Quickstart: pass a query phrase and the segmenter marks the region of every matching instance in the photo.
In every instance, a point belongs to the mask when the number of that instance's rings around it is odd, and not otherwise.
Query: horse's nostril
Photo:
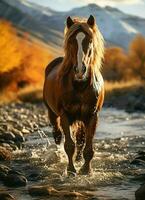
[[[82,68],[82,72],[85,73],[86,71],[86,66],[83,64]]]

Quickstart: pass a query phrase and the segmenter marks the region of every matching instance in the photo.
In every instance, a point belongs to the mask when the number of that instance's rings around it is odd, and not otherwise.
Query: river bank
[[[104,106],[107,107],[113,107],[119,109],[124,110],[128,112],[145,112],[145,85],[142,83],[133,83],[131,86],[131,83],[128,87],[128,85],[125,85],[125,87],[119,87],[119,85],[117,85],[117,87],[112,86],[111,90],[107,88],[106,89],[106,93]]]
[[[0,143],[0,148],[4,148],[11,153],[11,156],[1,157],[0,164],[0,184],[1,192],[8,193],[18,200],[47,199],[48,193],[51,193],[50,198],[52,200],[63,199],[67,200],[68,198],[83,200],[85,195],[85,199],[114,200],[114,199],[121,200],[131,200],[135,199],[135,192],[144,180],[144,162],[136,160],[139,152],[145,151],[145,145],[144,125],[145,115],[140,113],[134,113],[130,114],[123,111],[119,111],[114,109],[107,109],[105,108],[101,111],[99,119],[99,124],[94,142],[95,154],[93,161],[93,167],[94,173],[90,176],[77,176],[73,178],[66,176],[67,159],[63,149],[63,144],[58,148],[54,143],[52,138],[51,129],[48,125],[47,111],[42,103],[24,103],[13,103],[6,105],[0,106],[0,134],[1,138]],[[77,171],[83,163],[76,163]],[[64,197],[63,195],[67,189],[69,193]],[[55,196],[56,192],[59,197]],[[70,193],[74,191],[78,193]],[[40,193],[43,197],[39,197]]]

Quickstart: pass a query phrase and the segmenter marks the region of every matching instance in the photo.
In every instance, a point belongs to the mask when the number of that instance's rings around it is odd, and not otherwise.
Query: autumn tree
[[[125,79],[127,78],[127,74],[130,73],[129,70],[128,65],[128,61],[127,56],[122,48],[116,47],[109,47],[111,48],[107,48],[105,52],[105,56],[103,70],[104,77],[105,79],[110,81],[115,80],[119,81],[120,80]]]
[[[144,37],[140,35],[138,35],[138,36],[134,38],[134,39],[131,43],[129,49],[129,53],[130,67],[132,70],[134,74],[134,76],[143,80],[145,80],[145,37]]]
[[[37,83],[42,84],[44,76],[44,69],[45,67],[48,63],[51,58],[52,60],[52,56],[49,51],[48,48],[44,47],[41,43],[36,42],[29,38],[29,34],[15,28],[12,24],[7,21],[3,20],[0,20],[0,87],[1,91],[2,89],[7,87],[11,89],[12,90],[17,90],[17,88],[23,86],[27,84]]]
[[[0,73],[8,72],[9,71],[14,68],[19,67],[22,58],[22,54],[19,48],[19,38],[17,37],[15,29],[12,26],[9,22],[2,20],[0,20]]]

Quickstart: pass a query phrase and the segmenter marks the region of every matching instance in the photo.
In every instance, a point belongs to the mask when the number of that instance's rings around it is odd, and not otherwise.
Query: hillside
[[[97,23],[100,29],[104,36],[107,45],[116,45],[127,49],[128,45],[132,39],[137,35],[135,34],[140,34],[145,35],[145,19],[139,17],[128,15],[115,8],[108,7],[102,8],[95,4],[91,4],[79,8],[75,8],[67,12],[57,12],[49,8],[44,7],[24,0],[23,1],[15,0],[1,0],[0,5],[0,16],[10,20],[16,25],[23,29],[27,30],[33,35],[44,41],[46,43],[54,47],[61,48],[63,43],[63,36],[64,22],[67,16],[76,16],[87,17],[91,14],[95,16],[97,20]]]

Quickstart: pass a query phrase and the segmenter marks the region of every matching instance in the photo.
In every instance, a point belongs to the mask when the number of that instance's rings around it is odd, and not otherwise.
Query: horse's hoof
[[[76,176],[76,172],[75,168],[68,168],[67,171],[67,175],[70,177],[75,177]]]
[[[80,175],[88,175],[92,174],[92,170],[90,168],[82,167],[79,172]]]
[[[77,173],[76,172],[68,171],[67,172],[68,177],[76,177]]]

